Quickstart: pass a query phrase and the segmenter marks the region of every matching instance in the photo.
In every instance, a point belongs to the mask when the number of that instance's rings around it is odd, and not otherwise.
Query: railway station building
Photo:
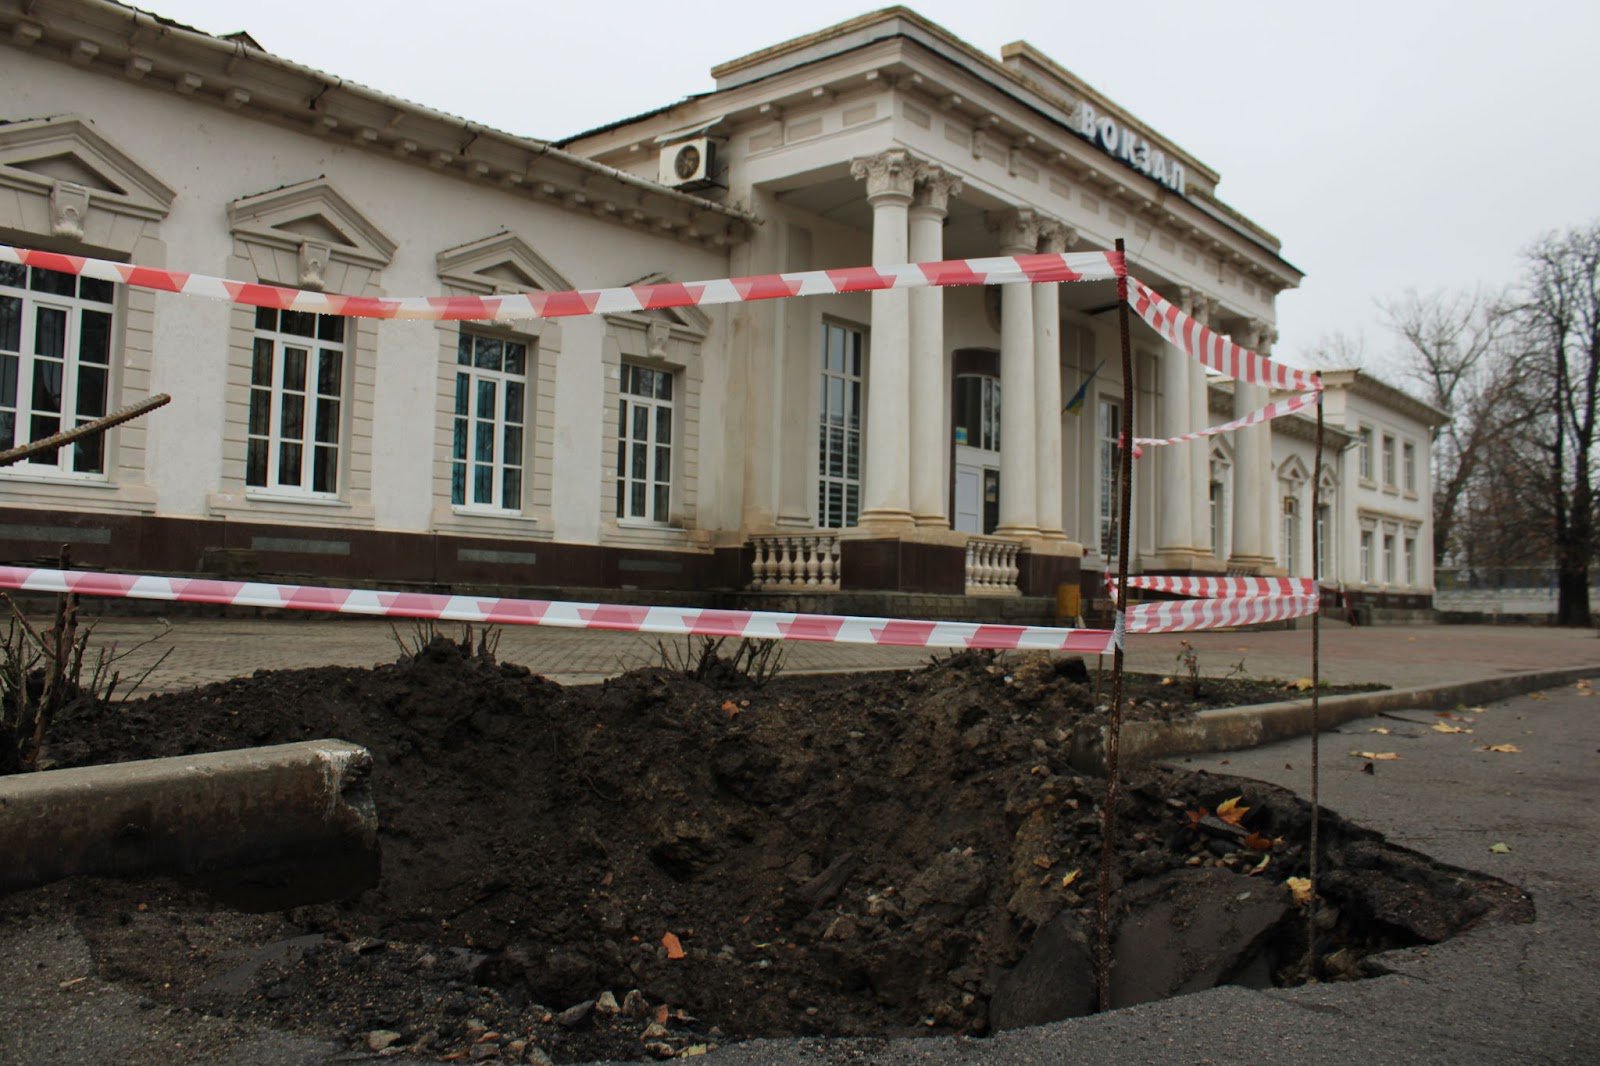
[[[1116,440],[1130,418],[1139,436],[1173,437],[1260,408],[1267,390],[1211,374],[1135,322],[1135,404],[1125,411],[1112,282],[888,291],[504,324],[380,321],[262,310],[0,264],[0,448],[27,441],[163,391],[172,403],[105,436],[0,470],[0,559],[42,561],[70,543],[76,563],[118,569],[650,602],[700,600],[855,612],[1028,620],[1054,616],[1060,588],[1091,608],[1115,553]],[[0,1],[0,242],[243,280],[367,296],[550,291],[939,259],[1128,247],[1129,270],[1210,327],[1270,353],[1278,295],[1302,281],[1273,235],[1218,198],[1219,174],[1025,42],[989,56],[905,8],[888,8],[719,65],[711,90],[558,142],[514,136],[291,63],[242,33],[216,37],[109,0]],[[1313,527],[1325,532],[1322,575],[1380,611],[1426,609],[1432,595],[1430,437],[1444,415],[1361,371],[1329,373],[1321,507],[1313,507],[1313,423],[1301,415],[1147,453],[1135,466],[1130,566],[1142,572],[1310,575]]]

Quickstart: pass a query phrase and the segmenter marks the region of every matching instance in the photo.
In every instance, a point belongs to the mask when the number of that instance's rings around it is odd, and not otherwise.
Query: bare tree
[[[1401,359],[1404,374],[1420,388],[1427,402],[1447,412],[1452,419],[1436,431],[1432,456],[1434,470],[1433,547],[1435,564],[1443,563],[1448,552],[1466,547],[1458,542],[1468,496],[1495,439],[1504,439],[1508,409],[1506,402],[1517,385],[1514,362],[1507,345],[1512,310],[1505,294],[1486,290],[1421,294],[1413,289],[1379,305],[1386,324],[1405,344]]]
[[[1544,462],[1544,496],[1547,501],[1558,570],[1558,625],[1590,625],[1589,572],[1597,548],[1593,461],[1600,402],[1600,226],[1600,222],[1543,237],[1525,253],[1527,270],[1518,310],[1519,332],[1543,400],[1532,411],[1538,427],[1530,436]]]

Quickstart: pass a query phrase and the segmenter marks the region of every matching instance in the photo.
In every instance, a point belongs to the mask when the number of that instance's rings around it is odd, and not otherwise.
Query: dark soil
[[[211,1011],[326,1036],[362,1050],[385,1043],[435,1057],[531,1061],[662,1056],[754,1035],[990,1032],[993,1008],[1025,1023],[1040,1006],[1019,1001],[1012,970],[1060,961],[1027,952],[1041,928],[1080,959],[1091,930],[1103,784],[1070,768],[1074,728],[1095,719],[1094,680],[1062,660],[961,655],[906,674],[787,679],[757,689],[706,684],[666,670],[639,670],[602,685],[564,689],[515,666],[490,664],[437,641],[416,658],[371,670],[335,668],[274,672],[115,707],[77,703],[57,723],[48,757],[62,767],[337,736],[372,750],[384,872],[379,886],[351,901],[244,915],[174,882],[69,882],[0,900],[0,923],[68,913],[92,942],[101,977],[130,982],[156,1007]],[[1269,903],[1262,934],[1225,952],[1212,973],[1145,976],[1165,993],[1230,980],[1259,983],[1300,979],[1306,924],[1284,882],[1304,872],[1308,809],[1293,795],[1253,782],[1164,770],[1130,774],[1120,812],[1119,880],[1141,916],[1194,894]],[[1359,976],[1368,954],[1440,940],[1484,919],[1529,917],[1527,900],[1500,882],[1444,868],[1325,813],[1325,939],[1318,945],[1322,977]],[[1152,679],[1129,707],[1134,717],[1188,713],[1174,686]],[[1250,809],[1236,826],[1210,813],[1232,796]],[[1199,936],[1186,903],[1170,942]]]

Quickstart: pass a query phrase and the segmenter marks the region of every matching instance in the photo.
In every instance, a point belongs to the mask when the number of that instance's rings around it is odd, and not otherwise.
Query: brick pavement
[[[1511,626],[1407,626],[1355,628],[1327,621],[1323,629],[1323,675],[1333,683],[1376,682],[1405,687],[1536,669],[1600,663],[1600,640],[1593,631]],[[145,683],[146,691],[169,691],[265,670],[321,665],[366,666],[395,659],[398,649],[389,622],[353,619],[216,618],[179,615],[167,633],[120,664],[124,678],[139,673],[169,647],[172,651]],[[521,664],[564,684],[592,683],[626,670],[659,663],[656,638],[636,634],[508,626],[501,632],[500,659]],[[1309,675],[1311,635],[1308,626],[1295,631],[1191,633],[1202,673],[1218,677],[1242,662],[1247,676],[1289,678]],[[924,650],[794,642],[785,649],[787,672],[819,672],[900,669],[926,664],[933,652]],[[1183,635],[1130,638],[1129,665],[1140,671],[1172,673]],[[101,619],[96,639],[125,648],[162,630],[150,617]],[[402,638],[411,635],[410,625],[396,627]]]

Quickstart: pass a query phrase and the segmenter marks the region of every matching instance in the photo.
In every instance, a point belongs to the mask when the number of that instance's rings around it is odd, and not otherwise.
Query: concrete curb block
[[[1187,720],[1124,723],[1121,740],[1121,762],[1126,767],[1179,756],[1250,748],[1289,738],[1308,735],[1312,730],[1312,710],[1309,698],[1288,701],[1202,711]],[[1600,676],[1600,664],[1481,678],[1430,686],[1325,697],[1320,702],[1320,721],[1323,729],[1389,711],[1407,709],[1437,710],[1492,701],[1586,678]],[[1080,771],[1105,773],[1105,728],[1099,725],[1076,739],[1071,762]]]
[[[289,744],[0,777],[0,853],[0,893],[41,885],[64,877],[169,874],[195,878],[227,902],[252,910],[273,909],[348,895],[377,883],[377,820],[371,792],[372,755],[364,748],[334,739]]]

